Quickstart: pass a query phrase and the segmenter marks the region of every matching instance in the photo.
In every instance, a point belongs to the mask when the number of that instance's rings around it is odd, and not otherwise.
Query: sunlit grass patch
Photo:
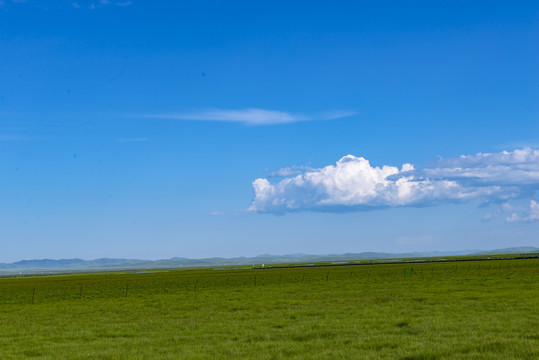
[[[211,270],[199,269],[113,274],[109,273],[42,277],[0,279],[0,354],[2,359],[179,359],[228,359],[232,358],[281,359],[329,358],[334,359],[489,359],[493,358],[516,359],[539,358],[539,340],[537,333],[539,306],[539,260],[527,260],[501,266],[493,262],[452,265],[433,263],[414,265],[414,274],[406,274],[404,266],[394,265],[357,266],[328,268],[301,268],[266,270],[240,269]]]

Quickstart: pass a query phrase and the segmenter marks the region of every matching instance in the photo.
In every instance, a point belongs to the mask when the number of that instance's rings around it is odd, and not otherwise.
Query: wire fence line
[[[184,273],[180,271],[167,275],[146,276],[141,274],[125,274],[118,278],[105,274],[98,278],[83,279],[79,276],[48,277],[8,279],[0,280],[0,304],[35,304],[67,300],[113,299],[145,297],[160,295],[167,296],[183,296],[191,294],[220,291],[256,291],[263,288],[274,287],[285,289],[289,287],[298,288],[342,286],[368,286],[382,284],[396,284],[392,279],[398,282],[407,281],[411,284],[415,281],[451,281],[458,277],[459,281],[467,281],[469,277],[480,276],[488,280],[500,276],[528,276],[536,281],[539,274],[539,262],[536,258],[511,258],[518,261],[493,262],[471,259],[466,262],[449,261],[379,264],[375,266],[353,267],[355,266],[329,268],[325,267],[273,267],[273,271],[261,272],[257,269],[238,271],[212,272],[208,270],[198,273]]]

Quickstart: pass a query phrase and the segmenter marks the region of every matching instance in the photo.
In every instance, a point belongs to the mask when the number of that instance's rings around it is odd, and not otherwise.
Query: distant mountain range
[[[444,251],[401,253],[368,252],[324,255],[295,254],[291,255],[272,255],[266,254],[254,257],[218,258],[193,259],[176,257],[170,259],[158,260],[120,259],[103,258],[94,260],[70,259],[53,260],[49,259],[35,260],[24,260],[8,264],[0,262],[0,273],[47,271],[82,271],[148,269],[194,267],[242,265],[264,264],[313,262],[387,259],[470,255],[506,254],[539,253],[539,248],[533,247],[514,247],[485,251],[474,250],[462,251]]]

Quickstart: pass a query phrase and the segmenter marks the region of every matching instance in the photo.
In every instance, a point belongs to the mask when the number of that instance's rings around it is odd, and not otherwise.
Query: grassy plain
[[[539,359],[539,259],[526,260],[476,261],[453,263],[397,264],[279,269],[219,268],[100,273],[0,279],[0,359],[414,359]]]

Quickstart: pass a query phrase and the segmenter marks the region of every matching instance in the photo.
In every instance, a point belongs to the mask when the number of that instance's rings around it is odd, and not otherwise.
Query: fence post
[[[128,297],[128,293],[129,285],[127,282],[126,286],[126,290],[125,297],[127,298]]]
[[[194,289],[195,293],[197,290],[198,279],[196,279]]]
[[[82,283],[80,284],[79,295],[79,301],[82,297]]]
[[[34,304],[34,302],[35,292],[36,288],[33,288],[32,300],[32,304]]]

